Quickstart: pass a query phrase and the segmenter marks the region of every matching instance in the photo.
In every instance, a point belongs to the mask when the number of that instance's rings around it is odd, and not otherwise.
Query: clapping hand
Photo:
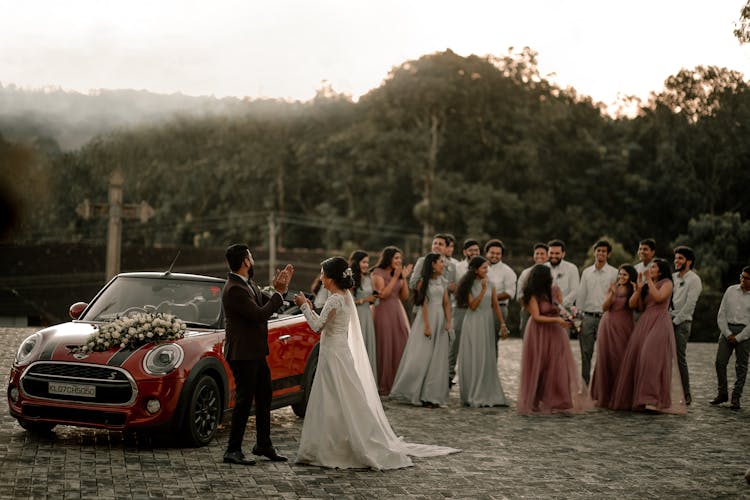
[[[299,293],[293,297],[294,304],[301,308],[306,302],[312,309],[312,305],[310,301],[301,293]]]
[[[401,271],[401,275],[404,279],[408,278],[411,273],[413,268],[413,264],[409,264],[404,267],[402,267]]]
[[[646,271],[644,271],[643,276],[645,284],[653,284],[653,279],[650,272]]]
[[[291,264],[287,264],[283,270],[276,269],[272,283],[273,287],[280,293],[285,293],[291,280],[294,270],[293,266]]]
[[[394,262],[392,265],[393,269],[393,276],[394,278],[398,278],[402,276],[402,263],[399,262],[397,263]]]

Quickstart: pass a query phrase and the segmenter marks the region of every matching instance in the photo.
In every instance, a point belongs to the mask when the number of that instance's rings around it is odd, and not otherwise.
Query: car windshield
[[[81,320],[106,322],[135,312],[165,313],[172,314],[186,322],[189,327],[219,328],[221,319],[221,283],[204,281],[163,277],[130,277],[118,276],[90,306]]]

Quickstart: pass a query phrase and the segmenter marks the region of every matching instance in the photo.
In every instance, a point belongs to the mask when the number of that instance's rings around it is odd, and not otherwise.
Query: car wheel
[[[23,420],[19,419],[18,422],[21,427],[27,431],[37,434],[46,434],[50,432],[57,425],[53,423]]]
[[[216,381],[208,375],[202,375],[193,387],[186,410],[183,432],[183,436],[188,443],[193,446],[204,446],[209,443],[216,433],[221,415],[221,395]]]
[[[305,417],[307,407],[314,378],[316,373],[318,361],[318,347],[311,354],[307,364],[303,378],[303,398],[299,401],[292,404],[292,410],[298,417],[303,418]]]

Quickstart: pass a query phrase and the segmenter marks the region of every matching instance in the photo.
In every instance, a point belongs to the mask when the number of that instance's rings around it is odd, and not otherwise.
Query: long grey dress
[[[508,406],[500,381],[498,372],[497,359],[495,355],[495,338],[494,315],[492,308],[492,288],[490,284],[487,289],[479,305],[475,311],[467,307],[463,322],[459,350],[459,374],[460,396],[462,404],[473,407],[492,406]],[[471,296],[478,297],[481,292],[481,280],[475,280],[471,290]]]
[[[426,299],[429,325],[431,332],[431,337],[424,336],[424,322],[422,308],[419,307],[411,328],[405,349],[390,394],[391,398],[420,406],[424,402],[442,405],[447,402],[449,391],[448,368],[448,358],[450,347],[449,337],[445,327],[446,321],[443,305],[443,299],[447,286],[447,281],[440,276],[429,281]]]
[[[377,381],[376,338],[371,306],[371,302],[366,302],[356,306],[361,328],[363,339],[374,377]],[[355,290],[355,299],[359,300],[373,295],[373,289],[371,277],[362,275],[360,287]]]

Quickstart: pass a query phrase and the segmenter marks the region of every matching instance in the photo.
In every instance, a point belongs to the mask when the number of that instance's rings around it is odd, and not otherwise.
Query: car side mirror
[[[69,315],[73,320],[77,320],[81,315],[86,308],[87,308],[88,304],[84,302],[78,302],[70,306],[69,311]]]

